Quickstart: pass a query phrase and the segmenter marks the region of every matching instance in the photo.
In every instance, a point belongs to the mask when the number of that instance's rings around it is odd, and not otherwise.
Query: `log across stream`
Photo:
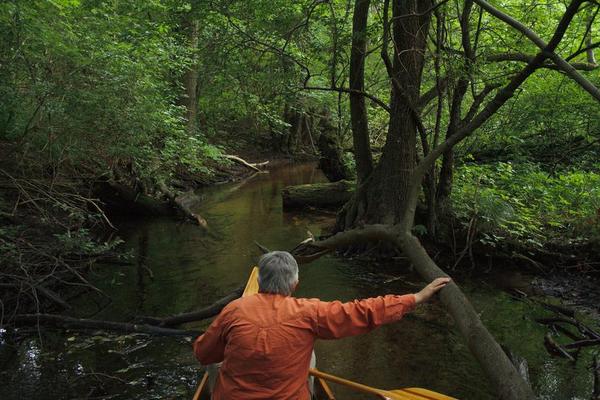
[[[168,217],[116,221],[122,237],[134,255],[133,265],[96,265],[91,279],[113,299],[109,305],[91,295],[77,300],[80,317],[126,321],[137,315],[166,316],[202,308],[232,291],[244,281],[257,254],[255,240],[273,249],[290,249],[306,236],[307,229],[316,234],[333,221],[331,214],[282,210],[281,191],[285,186],[324,181],[323,175],[310,164],[282,166],[268,174],[260,174],[247,181],[212,188],[202,193],[203,203],[199,211],[211,227],[211,234],[191,224],[183,224]],[[54,399],[111,396],[118,399],[191,398],[201,370],[192,357],[189,339],[180,337],[156,337],[103,333],[51,332],[28,338],[14,349],[0,331],[0,398],[4,400],[21,399]],[[364,336],[335,341],[317,342],[318,367],[324,371],[373,386],[387,388],[410,386],[425,387],[463,399],[495,399],[483,374],[455,329],[452,321],[440,305],[433,303],[422,308],[404,320]],[[543,344],[548,329],[534,320],[549,317],[548,309],[516,300],[500,288],[509,284],[527,292],[531,277],[514,272],[500,271],[476,277],[455,276],[485,323],[498,340],[512,351],[528,361],[530,377],[536,393],[547,400],[590,399],[593,385],[591,358],[583,354],[574,366],[569,360],[548,355]],[[327,256],[301,267],[299,296],[346,300],[388,293],[402,293],[416,291],[423,284],[402,258],[379,265]],[[204,330],[206,322],[183,325],[188,330]],[[340,390],[337,397],[345,399],[363,398]],[[104,306],[98,313],[98,303]]]

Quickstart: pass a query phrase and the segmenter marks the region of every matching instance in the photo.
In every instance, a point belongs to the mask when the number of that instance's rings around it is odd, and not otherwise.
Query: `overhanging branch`
[[[532,30],[519,21],[505,13],[483,0],[475,0],[473,1],[491,14],[509,25],[520,32],[536,45],[540,48],[545,58],[551,59],[554,63],[557,66],[589,93],[597,100],[600,101],[600,91],[597,87],[584,77],[571,65],[561,57],[555,53],[556,46],[551,42],[547,43],[542,39]],[[569,5],[568,10],[572,9],[574,15],[579,7],[585,0],[575,0]],[[542,65],[541,62],[538,67]]]
[[[496,62],[511,61],[528,63],[532,61],[535,55],[530,55],[523,53],[500,53],[486,56],[484,60],[491,62]],[[586,63],[569,63],[573,68],[577,70],[590,71],[595,70],[598,66],[598,65]],[[541,64],[539,68],[544,68],[553,70],[562,71],[561,67],[557,65],[552,63],[545,62]]]

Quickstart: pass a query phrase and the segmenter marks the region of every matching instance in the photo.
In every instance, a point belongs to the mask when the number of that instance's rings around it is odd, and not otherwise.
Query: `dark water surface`
[[[78,300],[86,315],[96,318],[126,321],[137,315],[163,316],[192,310],[210,304],[244,282],[257,255],[255,240],[272,249],[289,249],[308,236],[307,231],[317,234],[333,220],[331,215],[282,211],[280,190],[287,185],[324,181],[323,175],[310,164],[281,166],[267,174],[258,175],[247,181],[215,187],[202,192],[203,201],[198,210],[208,222],[210,229],[208,233],[195,226],[166,219],[121,221],[119,233],[134,256],[134,266],[100,265],[94,267],[93,281],[112,298],[112,302],[98,313],[97,308],[107,300],[93,294]],[[0,399],[66,399],[103,398],[126,399],[191,399],[202,370],[192,357],[190,342],[183,339],[134,335],[115,336],[99,332],[95,334],[47,334],[29,339],[16,349],[0,340]],[[318,367],[324,371],[379,388],[425,387],[463,399],[494,399],[491,387],[456,331],[451,319],[436,303],[423,306],[404,320],[363,336],[333,341],[319,341],[316,346]],[[515,301],[499,288],[507,280],[490,276],[457,279],[487,325],[501,342],[528,360],[533,386],[542,399],[590,399],[592,384],[589,354],[581,356],[575,367],[565,360],[548,356],[543,347],[544,328],[532,320],[536,317],[548,316],[544,310],[526,303]],[[390,293],[414,292],[424,284],[404,260],[395,260],[379,265],[325,257],[301,268],[298,296],[346,300]],[[339,399],[368,398],[333,387]],[[512,273],[513,281],[526,285],[529,278]],[[206,322],[188,327],[205,329]]]

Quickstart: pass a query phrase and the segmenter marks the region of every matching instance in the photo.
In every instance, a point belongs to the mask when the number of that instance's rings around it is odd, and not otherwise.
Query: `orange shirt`
[[[196,358],[204,365],[223,361],[213,394],[213,400],[251,400],[255,399],[306,400],[310,397],[307,381],[310,360],[315,339],[334,339],[366,333],[381,325],[401,319],[404,314],[412,310],[416,304],[414,295],[390,295],[344,303],[338,301],[324,302],[317,299],[306,299],[274,294],[261,293],[237,299],[226,306],[203,335],[196,339],[193,346]]]

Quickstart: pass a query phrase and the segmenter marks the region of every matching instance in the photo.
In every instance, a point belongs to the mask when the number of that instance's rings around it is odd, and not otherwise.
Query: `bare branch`
[[[531,61],[536,56],[522,53],[501,53],[489,55],[485,57],[486,61],[493,62],[514,61],[527,63]],[[591,71],[599,67],[598,65],[587,63],[571,63],[570,65],[574,68],[578,70]],[[562,70],[558,65],[551,63],[544,62],[539,68],[543,68],[555,70],[562,71]],[[597,44],[600,46],[600,43]]]
[[[306,86],[302,89],[310,90],[327,91],[341,92],[340,93],[356,94],[360,95],[369,99],[379,106],[387,112],[390,113],[391,111],[389,107],[385,102],[373,95],[369,93],[360,90],[347,88],[329,87]]]

